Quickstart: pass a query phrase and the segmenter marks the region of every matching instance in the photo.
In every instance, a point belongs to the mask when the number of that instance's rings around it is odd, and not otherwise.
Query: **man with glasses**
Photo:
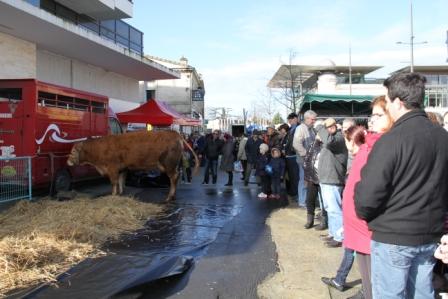
[[[293,146],[296,152],[297,156],[297,162],[299,169],[298,196],[298,203],[300,208],[306,208],[306,200],[307,188],[305,184],[304,177],[304,173],[303,162],[306,154],[315,139],[315,132],[313,127],[315,122],[317,118],[317,114],[313,110],[309,110],[304,113],[304,121],[297,128],[295,132],[293,142]]]

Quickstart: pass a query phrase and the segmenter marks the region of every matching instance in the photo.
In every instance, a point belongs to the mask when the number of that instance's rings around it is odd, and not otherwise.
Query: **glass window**
[[[40,0],[24,0],[27,2],[31,4],[32,5],[37,6],[35,7],[40,7]]]
[[[57,4],[56,7],[56,15],[64,19],[71,21],[75,23],[77,22],[77,13],[63,6]]]
[[[123,133],[122,127],[121,126],[117,120],[115,118],[109,117],[109,129],[111,134],[114,135],[120,134]]]
[[[130,38],[131,42],[141,46],[142,44],[142,33],[134,28],[132,27],[130,27]]]
[[[116,30],[117,34],[126,39],[129,39],[129,25],[121,21],[117,21],[116,24]]]
[[[439,83],[444,85],[448,85],[448,75],[440,75],[440,81]]]
[[[11,100],[22,100],[22,89],[20,88],[0,88],[0,101]]]
[[[55,107],[56,105],[56,94],[49,93],[45,92],[39,91],[38,96],[38,104],[41,106],[46,106]]]
[[[54,1],[50,0],[41,0],[40,3],[40,7],[45,10],[51,13],[55,14],[56,12],[56,5]]]
[[[129,48],[129,40],[117,35],[116,38],[116,42],[126,47],[127,48]]]
[[[92,101],[91,104],[92,108],[92,112],[97,113],[104,113],[106,112],[106,108],[105,103],[98,102]]]
[[[74,100],[74,104],[73,106],[74,110],[84,111],[88,111],[89,106],[89,102],[88,100],[79,98],[75,98]]]
[[[83,27],[94,32],[99,33],[99,23],[93,19],[85,15],[79,15],[78,18],[78,24]]]
[[[101,27],[103,27],[113,32],[115,32],[115,20],[109,20],[105,21],[101,21],[100,23]]]
[[[101,27],[101,33],[100,31],[101,36],[103,36],[107,38],[113,40],[111,41],[115,41],[115,33],[104,27]]]

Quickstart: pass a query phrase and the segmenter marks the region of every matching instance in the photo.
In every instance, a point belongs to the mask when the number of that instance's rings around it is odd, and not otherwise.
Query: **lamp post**
[[[401,44],[410,45],[410,72],[412,73],[414,70],[414,45],[419,44],[426,44],[427,42],[428,41],[418,42],[414,42],[414,38],[415,38],[413,31],[413,9],[412,0],[408,0],[410,1],[410,41],[409,43],[403,42],[397,42],[397,44]]]

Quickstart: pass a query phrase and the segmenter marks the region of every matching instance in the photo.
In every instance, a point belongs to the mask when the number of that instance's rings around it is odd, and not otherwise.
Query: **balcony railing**
[[[121,20],[113,20],[99,21],[85,15],[79,14],[72,10],[52,0],[25,0],[25,1],[50,13],[73,23],[97,34],[102,37],[112,41],[128,49],[133,52],[143,56],[143,33],[140,31]]]

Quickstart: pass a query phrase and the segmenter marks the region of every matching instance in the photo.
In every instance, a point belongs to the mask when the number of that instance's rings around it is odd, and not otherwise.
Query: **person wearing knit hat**
[[[271,180],[272,194],[270,198],[280,199],[281,183],[281,181],[283,178],[285,170],[285,160],[281,157],[281,153],[279,149],[274,147],[271,151],[271,160],[269,164],[271,166],[272,172],[270,176]]]

